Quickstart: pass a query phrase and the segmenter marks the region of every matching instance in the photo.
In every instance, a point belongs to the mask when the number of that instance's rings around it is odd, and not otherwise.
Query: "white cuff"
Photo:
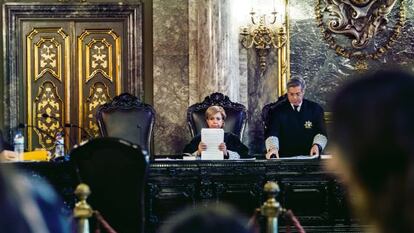
[[[279,150],[279,141],[278,137],[274,136],[271,136],[267,138],[265,142],[266,150],[267,151],[268,151],[272,148],[277,148],[275,149]]]
[[[240,155],[238,153],[233,151],[227,150],[227,151],[229,155],[229,160],[233,160],[240,159]]]
[[[321,146],[322,150],[324,149],[327,143],[327,137],[321,134],[317,134],[317,136],[316,134],[313,140],[313,144],[317,144]]]

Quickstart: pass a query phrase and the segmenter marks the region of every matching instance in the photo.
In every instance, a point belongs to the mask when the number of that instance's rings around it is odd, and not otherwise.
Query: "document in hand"
[[[207,147],[206,151],[202,151],[201,154],[201,159],[204,160],[223,160],[224,158],[223,152],[219,150],[219,145],[224,142],[224,130],[222,129],[210,128],[203,128],[201,131],[201,141],[207,145]]]

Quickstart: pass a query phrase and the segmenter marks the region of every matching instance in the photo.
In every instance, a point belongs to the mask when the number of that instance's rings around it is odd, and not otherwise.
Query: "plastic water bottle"
[[[23,159],[24,147],[25,140],[23,135],[21,131],[22,130],[18,130],[14,138],[14,150],[18,155],[18,159],[19,161]]]
[[[64,157],[65,156],[64,139],[63,134],[59,132],[59,133],[56,134],[55,143],[55,153],[54,158]]]

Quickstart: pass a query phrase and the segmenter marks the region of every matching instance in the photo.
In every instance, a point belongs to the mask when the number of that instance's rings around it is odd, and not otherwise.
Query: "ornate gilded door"
[[[124,26],[122,22],[112,21],[98,22],[85,22],[73,20],[49,22],[37,21],[25,21],[22,28],[24,37],[24,56],[26,60],[23,66],[27,97],[26,101],[28,146],[29,150],[38,147],[49,149],[54,148],[54,138],[57,132],[64,131],[67,144],[74,144],[81,138],[90,137],[79,129],[83,128],[93,137],[99,134],[98,128],[95,119],[95,113],[98,106],[110,100],[116,95],[121,94],[123,83],[123,75],[125,68],[123,61],[123,50]]]

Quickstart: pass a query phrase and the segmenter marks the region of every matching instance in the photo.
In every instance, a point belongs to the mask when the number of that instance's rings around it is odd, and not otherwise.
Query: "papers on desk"
[[[201,154],[201,160],[223,160],[224,158],[223,152],[219,150],[219,145],[224,142],[224,130],[222,129],[210,128],[203,128],[201,131],[201,141],[207,145],[207,147],[206,151],[202,151]]]
[[[282,160],[289,159],[305,160],[317,159],[318,157],[318,155],[311,155],[313,156],[307,155],[298,155],[300,156],[284,157],[283,157],[278,158]]]

